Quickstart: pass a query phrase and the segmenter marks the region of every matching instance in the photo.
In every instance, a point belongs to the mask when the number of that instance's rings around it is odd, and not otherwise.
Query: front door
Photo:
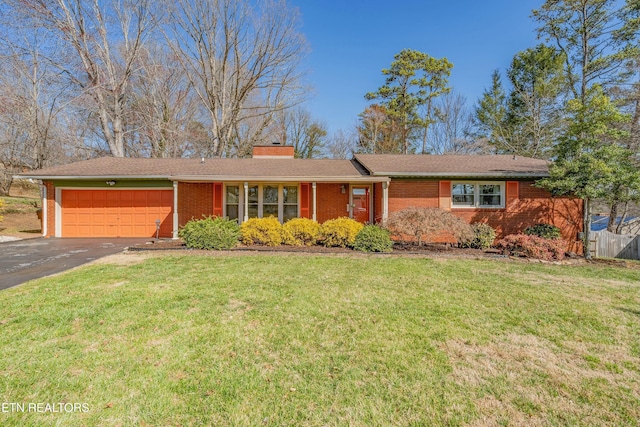
[[[367,223],[370,221],[369,206],[370,206],[369,187],[352,187],[352,205],[351,203],[352,211],[352,218],[362,223]]]

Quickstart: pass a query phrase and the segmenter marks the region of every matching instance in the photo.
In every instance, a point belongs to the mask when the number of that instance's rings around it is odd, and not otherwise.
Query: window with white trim
[[[503,208],[505,197],[505,182],[453,182],[451,191],[452,199],[452,207],[457,208]]]
[[[250,184],[247,189],[247,193],[245,195],[244,186],[235,184],[227,184],[225,192],[225,207],[226,211],[225,215],[233,219],[237,219],[241,222],[244,216],[246,202],[248,205],[248,218],[265,218],[271,216],[275,217],[281,222],[285,222],[290,219],[298,217],[299,195],[298,185],[284,184],[270,184]]]
[[[235,185],[227,185],[226,188],[225,198],[226,200],[226,215],[229,219],[233,219],[238,220],[241,218],[239,214],[241,212],[240,205],[240,195],[239,186]]]
[[[283,186],[283,223],[289,220],[298,217],[298,186]]]

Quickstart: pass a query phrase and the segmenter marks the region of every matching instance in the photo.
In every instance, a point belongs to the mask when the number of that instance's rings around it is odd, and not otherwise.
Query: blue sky
[[[310,73],[306,79],[314,88],[314,93],[305,106],[315,118],[326,123],[330,132],[352,129],[357,120],[357,116],[368,104],[364,97],[365,93],[376,90],[384,81],[381,70],[389,66],[395,54],[406,48],[417,50],[437,58],[446,57],[455,65],[449,82],[455,91],[466,96],[468,105],[472,106],[489,84],[492,71],[496,69],[505,70],[516,53],[538,43],[534,22],[530,17],[532,9],[541,7],[543,0],[401,0],[391,1],[369,0],[290,0],[289,5],[299,8],[302,15],[304,33],[311,47],[307,63]]]

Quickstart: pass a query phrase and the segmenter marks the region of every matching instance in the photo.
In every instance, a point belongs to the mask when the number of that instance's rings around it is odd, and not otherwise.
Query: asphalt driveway
[[[28,281],[61,272],[103,257],[121,252],[127,247],[133,246],[151,240],[147,238],[89,239],[36,238],[0,243],[0,290],[6,289]]]

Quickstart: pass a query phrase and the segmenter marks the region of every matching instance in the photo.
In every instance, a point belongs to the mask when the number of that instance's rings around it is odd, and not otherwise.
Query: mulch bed
[[[367,253],[375,255],[387,255],[391,254],[400,255],[419,255],[435,257],[485,258],[509,258],[505,255],[503,255],[491,250],[485,251],[477,249],[459,248],[443,244],[427,244],[420,246],[414,244],[398,242],[394,244],[393,252],[387,253]],[[277,246],[243,245],[226,251],[229,252],[263,252],[286,253],[331,254],[364,254],[348,248],[332,247],[325,247],[320,245],[308,246],[293,246],[285,245]],[[137,245],[129,248],[130,251],[159,251],[163,250],[176,251],[190,251],[181,240],[154,240],[146,243]]]
[[[495,259],[516,260],[539,263],[544,261],[532,259],[514,257],[502,254],[494,249],[483,250],[457,247],[445,244],[426,244],[419,246],[410,243],[396,242],[391,253],[368,253],[358,252],[348,248],[328,247],[317,245],[304,247],[283,245],[274,247],[254,245],[244,245],[225,251],[205,251],[188,249],[181,240],[153,240],[128,248],[129,251],[192,251],[199,254],[209,254],[225,252],[238,254],[247,253],[263,253],[332,254],[418,256],[437,258]],[[640,270],[640,262],[617,259],[594,259],[588,261],[579,256],[573,256],[561,261],[552,261],[553,264],[582,264],[587,263],[595,265],[616,267]]]

